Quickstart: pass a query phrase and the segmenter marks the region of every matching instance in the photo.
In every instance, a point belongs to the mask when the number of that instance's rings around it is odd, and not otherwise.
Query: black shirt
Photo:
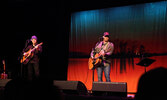
[[[38,46],[38,48],[37,48],[33,51],[31,52],[33,56],[32,57],[29,62],[30,63],[38,63],[40,58],[40,54],[42,53],[42,46]],[[31,48],[31,50],[36,47],[32,45],[29,45],[25,50],[25,52],[29,51]]]

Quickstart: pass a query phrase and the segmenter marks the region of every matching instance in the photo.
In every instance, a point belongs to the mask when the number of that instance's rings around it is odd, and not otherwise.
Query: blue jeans
[[[98,67],[97,67],[98,81],[98,82],[102,82],[103,81],[102,78],[103,72],[104,70],[105,78],[106,78],[106,82],[111,82],[110,77],[110,64],[107,66],[102,65]]]

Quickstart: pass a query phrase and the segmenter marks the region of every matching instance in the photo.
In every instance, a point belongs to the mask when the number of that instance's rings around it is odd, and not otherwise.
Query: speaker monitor
[[[0,79],[0,87],[5,87],[6,84],[11,80],[13,79]]]
[[[127,83],[125,82],[93,82],[92,91],[93,95],[99,95],[114,96],[121,96],[126,97],[127,95]]]
[[[67,94],[71,94],[86,95],[87,93],[87,89],[85,85],[80,81],[60,81],[54,80],[54,82],[53,82],[55,86],[57,86],[61,89],[63,93]]]

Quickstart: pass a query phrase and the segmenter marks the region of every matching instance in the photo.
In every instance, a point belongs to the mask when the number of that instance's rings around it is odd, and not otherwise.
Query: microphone
[[[102,41],[103,39],[103,37],[99,37],[99,41]]]
[[[25,40],[27,41],[28,44],[31,40],[32,39],[30,39]]]

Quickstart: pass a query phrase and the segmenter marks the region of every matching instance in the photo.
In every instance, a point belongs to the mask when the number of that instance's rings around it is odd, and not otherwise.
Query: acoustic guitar
[[[32,57],[33,57],[33,53],[32,52],[37,48],[33,47],[35,48],[31,49],[24,53],[22,59],[21,58],[20,63],[27,64]],[[43,44],[43,42],[40,42],[42,43],[35,45],[38,46],[39,46]]]
[[[102,63],[102,59],[100,57],[102,56],[100,54],[96,54],[95,57],[95,59],[93,59],[90,57],[88,61],[88,65],[89,69],[93,69],[100,65]]]

